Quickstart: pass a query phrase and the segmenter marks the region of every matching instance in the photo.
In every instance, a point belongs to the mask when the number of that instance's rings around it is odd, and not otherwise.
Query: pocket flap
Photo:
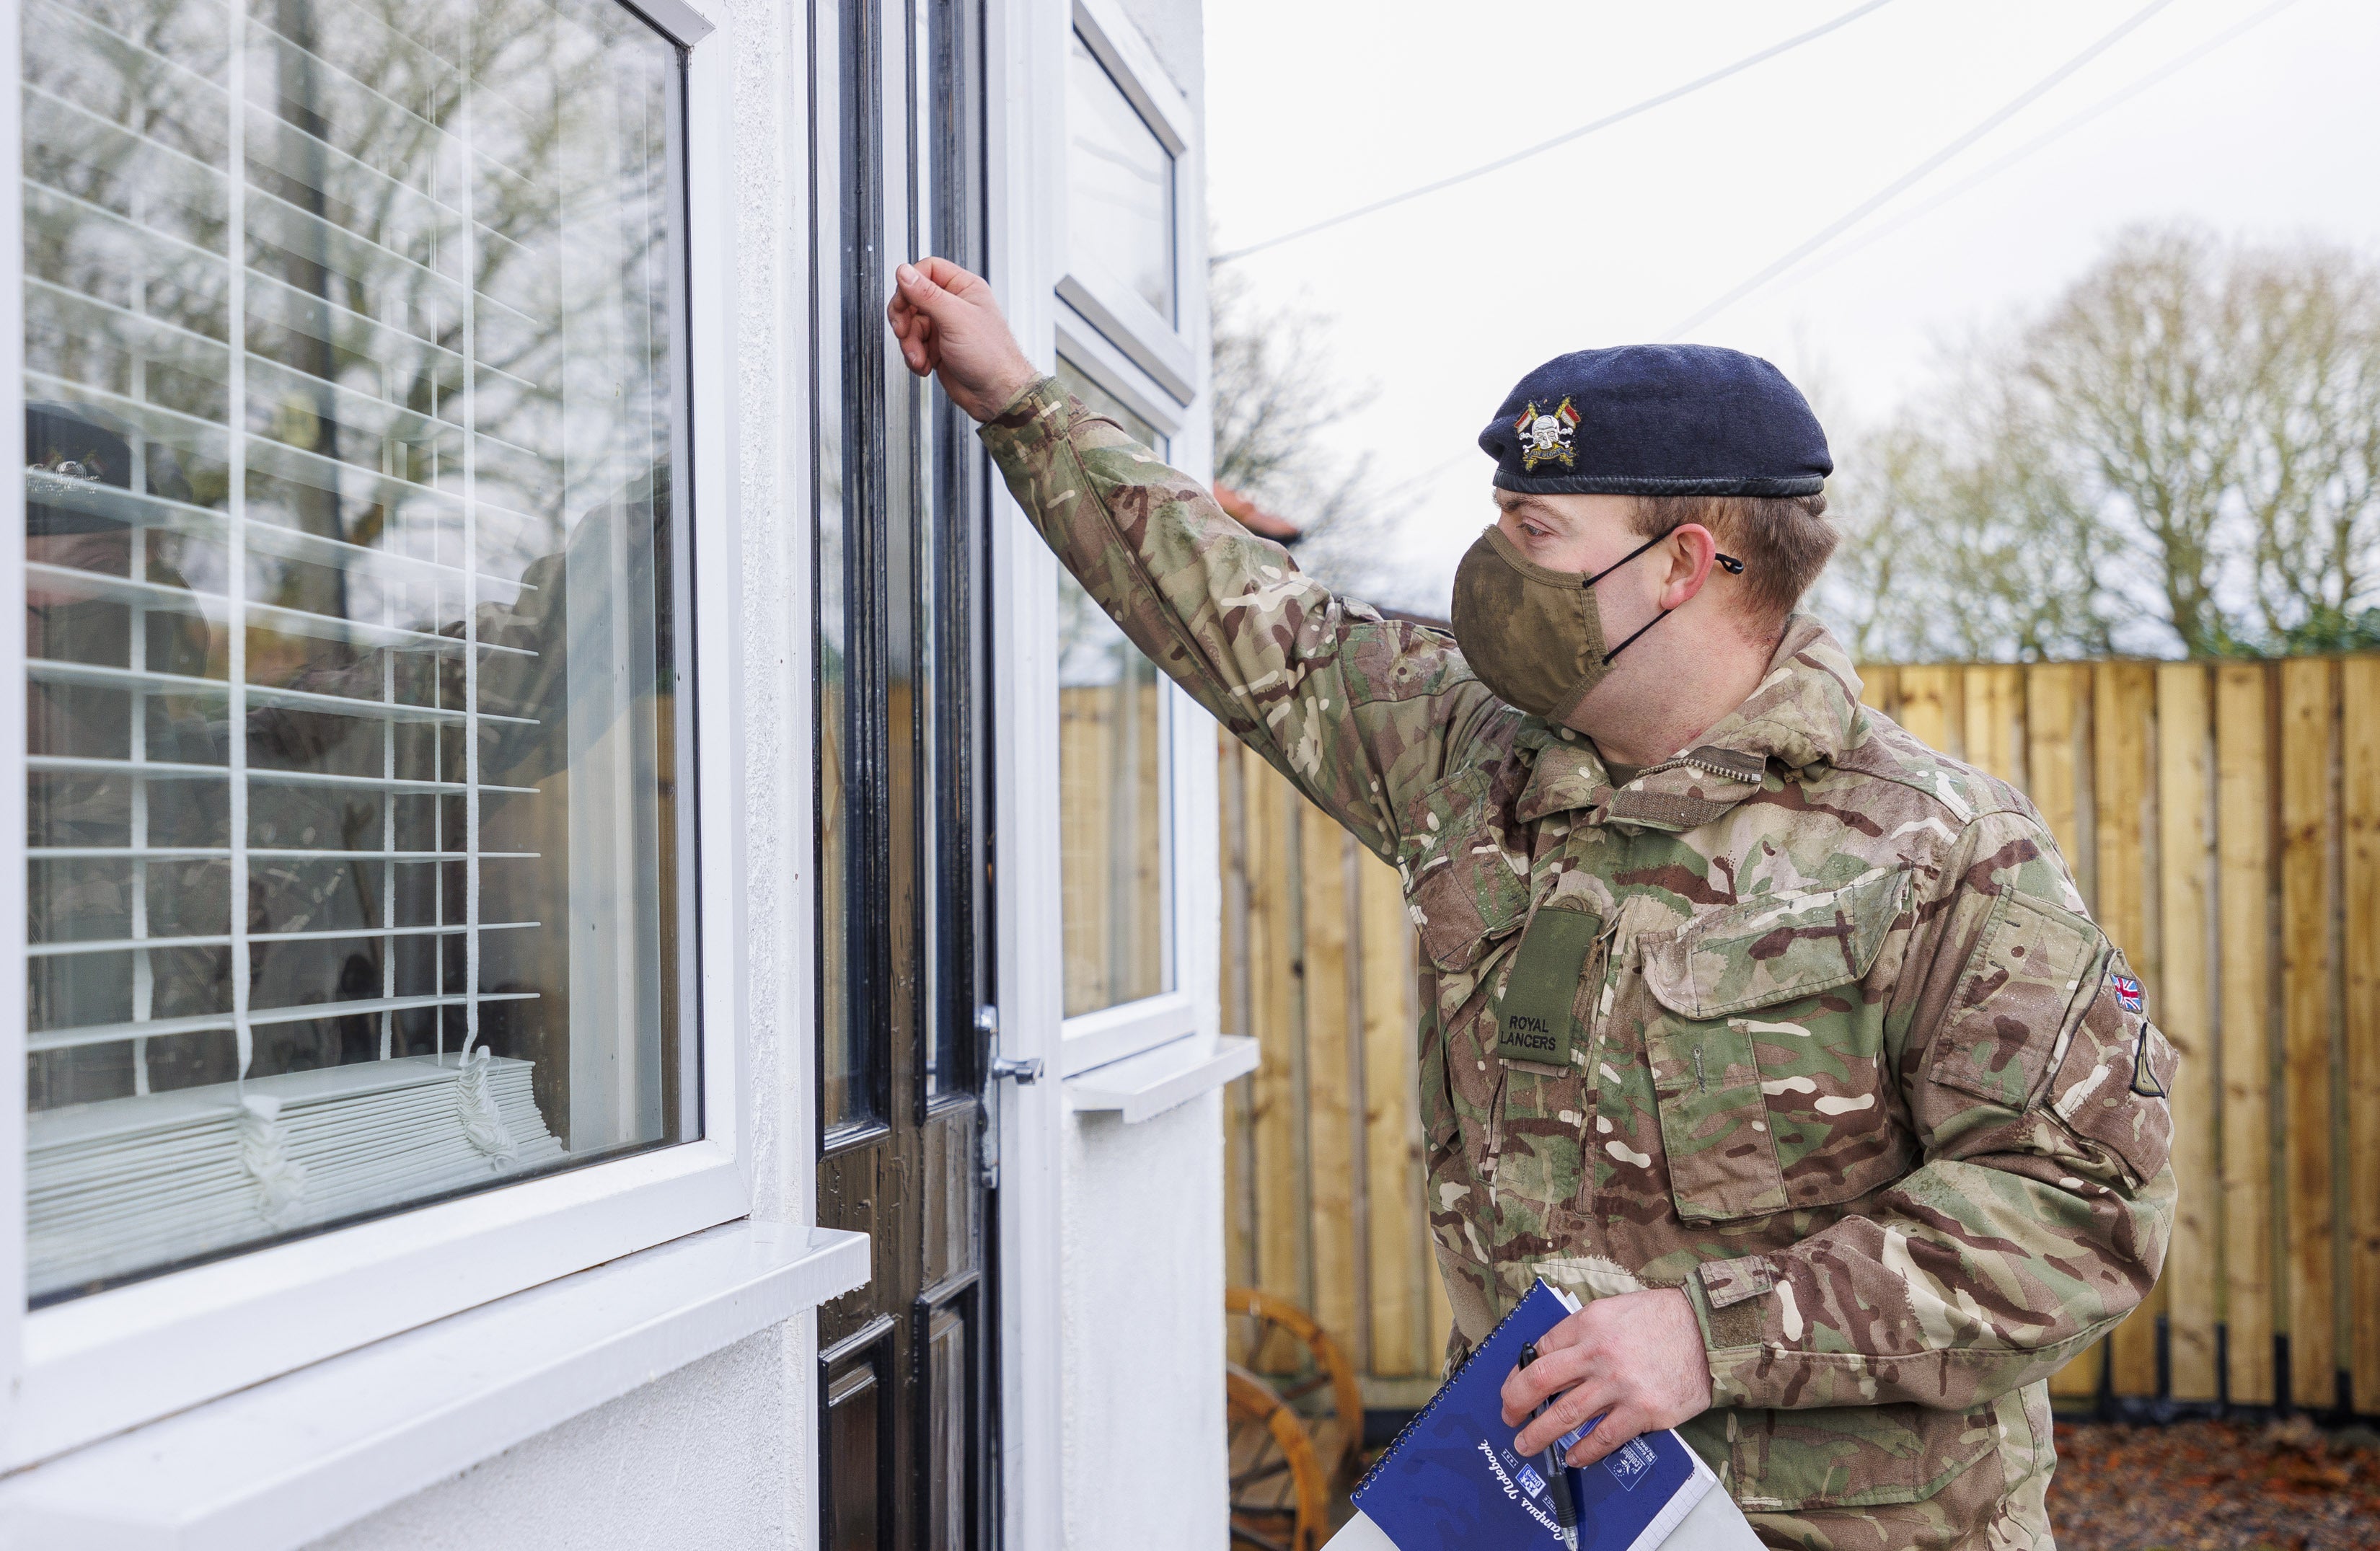
[[[1398,861],[1405,875],[1409,907],[1424,955],[1440,971],[1460,972],[1477,961],[1484,940],[1513,931],[1527,911],[1531,890],[1524,859],[1517,870],[1494,825],[1486,771],[1475,769],[1435,786],[1411,806],[1402,827]]]
[[[2091,921],[2050,903],[2010,891],[1996,900],[1983,937],[1953,989],[1930,1070],[1931,1080],[2014,1111],[2024,1109],[2037,1089],[2079,995],[2085,995],[2108,952],[2105,938]]]
[[[1794,999],[1860,979],[1869,972],[1900,910],[1908,874],[1892,870],[1837,890],[1740,904],[1709,913],[1666,939],[1645,944],[1644,975],[1649,991],[1667,1010],[1687,1018],[1708,1019]]]

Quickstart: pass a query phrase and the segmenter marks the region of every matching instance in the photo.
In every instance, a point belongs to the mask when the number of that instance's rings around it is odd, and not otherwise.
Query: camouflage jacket
[[[1656,1286],[1682,1290],[1702,1324],[1715,1404],[1682,1428],[1771,1545],[1814,1547],[2049,1546],[2044,1496],[2054,1462],[2046,1377],[2137,1305],[2160,1268],[2173,1207],[2166,1091],[2174,1060],[2119,954],[2093,923],[2041,818],[2019,792],[1930,749],[1861,702],[1852,665],[1822,626],[1797,615],[1754,696],[1686,750],[1615,789],[1587,740],[1516,711],[1475,681],[1449,636],[1334,595],[1219,511],[1206,491],[1045,381],[982,433],[1018,502],[1090,594],[1196,700],[1402,874],[1426,963],[1419,1066],[1431,1224],[1463,1351],[1540,1275],[1585,1299]]]

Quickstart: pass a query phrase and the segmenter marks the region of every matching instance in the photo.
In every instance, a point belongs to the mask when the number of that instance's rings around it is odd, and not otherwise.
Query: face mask
[[[1526,560],[1498,526],[1490,526],[1466,553],[1454,578],[1452,612],[1453,629],[1471,669],[1490,690],[1518,709],[1550,721],[1562,722],[1609,671],[1612,659],[1670,612],[1666,610],[1607,651],[1594,585],[1659,544],[1667,535],[1649,539],[1604,570],[1589,575],[1552,570]],[[1731,574],[1742,574],[1742,562],[1721,554],[1716,562]]]

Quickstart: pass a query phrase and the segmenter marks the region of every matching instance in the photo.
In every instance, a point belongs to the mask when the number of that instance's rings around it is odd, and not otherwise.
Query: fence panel
[[[2291,1395],[2310,1406],[2328,1406],[2335,1389],[2337,1367],[2334,1184],[2338,1181],[2332,1146],[2304,1145],[2313,1138],[2332,1141],[2332,1100],[2339,1092],[2332,1038],[2332,803],[2335,662],[2310,658],[2282,663],[2278,685],[2279,767],[2278,799],[2282,1086],[2280,1106],[2285,1132],[2283,1225],[2287,1272]]]
[[[2092,745],[2091,810],[2095,832],[2095,917],[2113,940],[2122,945],[2132,971],[2162,1009],[2161,956],[2149,909],[2155,895],[2155,854],[2148,842],[2155,831],[2151,751],[2155,732],[2155,668],[2145,662],[2111,662],[2095,665],[2090,678]],[[2156,1321],[2167,1310],[2162,1278],[2138,1310],[2113,1333],[2108,1346],[2112,1385],[2118,1393],[2155,1394],[2157,1384]]]
[[[2268,675],[2260,666],[2235,664],[2216,669],[2216,816],[2219,1017],[2217,1047],[2223,1219],[2227,1398],[2261,1404],[2274,1400],[2275,1237],[2273,1230],[2277,1135],[2271,1115],[2274,1035],[2272,804],[2273,735],[2269,721]]]
[[[2135,1315],[2052,1378],[2066,1400],[2117,1395],[2380,1411],[2380,657],[2277,662],[1882,666],[1864,669],[1863,700],[1950,753],[2022,788],[2040,811],[2098,919],[2148,988],[2153,1014],[2184,1057],[2172,1093],[2179,1210],[2161,1282]],[[1264,1066],[1228,1109],[1233,1272],[1316,1310],[1365,1364],[1368,1404],[1411,1405],[1434,1381],[1448,1316],[1427,1229],[1424,1157],[1415,1106],[1415,950],[1393,872],[1345,838],[1267,766],[1225,743],[1225,1008],[1261,1040]]]
[[[2180,1055],[2171,1101],[2176,1121],[2172,1154],[2178,1194],[2176,1219],[2161,1284],[2167,1300],[2172,1396],[2190,1402],[2217,1400],[2217,1326],[2220,1318],[2219,1181],[2215,1124],[2217,1102],[2214,989],[2210,967],[2216,961],[2214,818],[2215,787],[2211,704],[2206,672],[2196,664],[2167,664],[2155,669],[2157,891],[2160,932],[2159,979],[2153,988],[2158,1022]]]

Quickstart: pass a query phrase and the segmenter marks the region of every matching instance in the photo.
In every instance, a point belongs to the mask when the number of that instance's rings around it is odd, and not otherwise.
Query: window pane
[[[677,55],[647,26],[603,0],[27,0],[23,13],[30,978],[29,1228],[33,1296],[53,1299],[248,1244],[692,1134],[691,1029],[681,1025],[676,650],[683,519],[672,498],[679,439]]]
[[[877,1551],[880,1546],[881,1454],[884,1393],[873,1365],[860,1365],[832,1377],[827,1386],[828,1476],[824,1484],[829,1505],[827,1544],[829,1551]]]
[[[929,1329],[925,1385],[928,1489],[926,1545],[929,1551],[966,1551],[973,1539],[968,1508],[970,1466],[976,1455],[970,1444],[972,1415],[967,1324],[958,1308],[944,1308],[932,1312]]]
[[[1169,829],[1170,790],[1165,688],[1157,671],[1069,575],[1060,573],[1062,924],[1064,942],[1065,1014],[1070,1017],[1157,994],[1172,987]],[[1067,390],[1164,456],[1166,440],[1150,425],[1062,358],[1057,376]]]
[[[1170,324],[1175,321],[1173,157],[1078,33],[1073,35],[1069,79],[1069,218],[1071,259],[1125,283]]]

